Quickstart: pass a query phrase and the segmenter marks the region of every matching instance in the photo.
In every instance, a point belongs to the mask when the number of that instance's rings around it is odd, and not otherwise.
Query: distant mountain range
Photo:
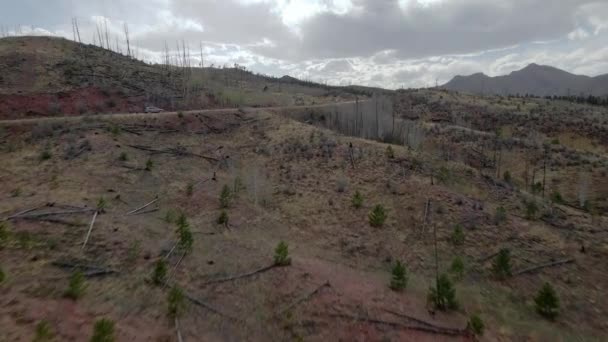
[[[592,77],[572,74],[554,67],[535,64],[531,64],[521,70],[512,72],[508,75],[494,77],[490,77],[482,73],[478,73],[468,76],[457,76],[441,87],[447,89],[478,94],[495,94],[512,95],[519,94],[523,95],[527,94],[539,96],[556,95],[562,96],[567,95],[585,95],[604,96],[608,95],[608,74]]]

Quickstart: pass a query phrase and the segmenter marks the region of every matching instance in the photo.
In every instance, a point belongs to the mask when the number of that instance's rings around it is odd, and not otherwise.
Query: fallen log
[[[404,318],[413,322],[429,327],[442,330],[451,331],[456,334],[460,333],[464,330],[458,329],[438,326],[432,323],[419,319],[415,317],[411,316],[401,313],[388,309],[384,309],[382,310],[386,312],[401,318]]]
[[[11,219],[27,213],[41,208],[47,206],[47,204],[45,204],[36,207],[24,210],[20,212],[14,214],[4,219],[5,220],[9,220]]]
[[[141,211],[133,214],[134,215],[141,215],[153,212],[159,211],[159,208],[152,208],[154,209],[150,209],[145,211]]]
[[[96,209],[89,208],[87,209],[59,211],[45,213],[29,214],[21,214],[17,216],[13,216],[6,219],[18,219],[33,218],[37,218],[56,215],[65,215],[83,213],[87,212],[96,211]]]
[[[501,252],[499,251],[498,251],[491,254],[481,258],[476,261],[479,263],[483,263],[488,260],[496,256]]]
[[[57,267],[71,269],[79,269],[84,271],[83,274],[86,277],[92,277],[119,273],[117,271],[98,266],[75,263],[67,261],[54,261],[50,263]]]
[[[137,212],[141,210],[158,201],[159,199],[157,195],[156,198],[152,201],[142,206],[127,213],[126,214],[126,215],[130,215]]]
[[[211,312],[237,322],[241,322],[242,320],[233,316],[229,315],[202,301],[185,292],[184,291],[184,296],[193,303]]]
[[[181,257],[178,261],[174,267],[172,271],[167,278],[163,287],[163,289],[167,286],[169,282],[177,270],[177,269],[186,255],[186,252],[184,252]]]
[[[545,268],[557,266],[571,263],[575,261],[575,259],[571,258],[569,259],[568,259],[552,262],[539,265],[524,269],[513,273],[513,276],[521,275],[522,274],[534,272]]]
[[[282,309],[278,311],[275,315],[275,316],[279,316],[289,311],[296,306],[305,301],[306,301],[319,292],[322,288],[327,287],[331,287],[331,284],[327,281],[321,285],[317,287],[312,291],[296,300]]]
[[[91,221],[89,229],[86,235],[85,239],[83,243],[82,249],[83,251],[87,243],[95,221],[98,214],[98,210],[97,212],[96,210]]]
[[[410,325],[405,324],[396,322],[388,321],[366,317],[349,315],[340,313],[336,314],[334,313],[330,313],[326,316],[347,319],[354,321],[356,321],[374,324],[384,325],[399,329],[411,330],[415,330],[430,333],[442,335],[457,336],[468,336],[469,332],[465,329],[456,329],[426,326]]]
[[[177,317],[175,317],[175,326],[177,334],[177,338],[178,342],[183,342],[181,334],[181,331],[179,326],[179,322]]]
[[[247,273],[229,277],[216,279],[204,283],[201,285],[207,285],[225,282],[244,278],[252,276],[257,274],[262,273],[271,269],[279,266],[275,264],[272,264],[272,265],[261,268]]]

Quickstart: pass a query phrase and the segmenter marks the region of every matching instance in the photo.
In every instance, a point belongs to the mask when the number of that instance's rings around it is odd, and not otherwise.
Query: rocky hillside
[[[608,75],[593,77],[572,74],[554,67],[531,64],[523,69],[516,71],[504,76],[490,77],[482,73],[478,73],[468,76],[457,76],[441,87],[446,89],[481,94],[500,94],[504,95],[527,94],[539,96],[549,96],[586,95],[603,96],[608,95]]]

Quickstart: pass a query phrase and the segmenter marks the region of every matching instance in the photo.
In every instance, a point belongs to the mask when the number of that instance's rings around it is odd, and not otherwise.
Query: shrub
[[[42,151],[39,158],[40,158],[41,161],[45,161],[50,159],[52,158],[52,154],[51,154],[50,150],[46,149]]]
[[[36,325],[35,335],[33,341],[34,342],[41,342],[52,341],[53,337],[53,333],[52,333],[50,325],[47,321],[43,320]]]
[[[223,208],[228,208],[230,204],[231,196],[231,191],[229,186],[228,185],[224,185],[220,194],[220,207]]]
[[[283,266],[290,265],[291,263],[291,258],[289,258],[288,253],[288,245],[284,242],[282,241],[276,246],[275,251],[274,260],[274,264],[278,266]]]
[[[100,197],[97,202],[97,203],[96,207],[97,211],[102,212],[104,211],[107,205],[107,204],[106,200],[102,197]]]
[[[530,220],[531,220],[535,219],[537,212],[538,214],[539,209],[535,201],[534,200],[530,200],[530,201],[525,202],[526,210],[526,218]]]
[[[74,300],[80,299],[84,293],[86,288],[84,276],[82,272],[78,271],[72,273],[70,277],[69,284],[68,288],[65,293],[65,296]]]
[[[392,147],[392,146],[388,145],[386,149],[386,154],[387,158],[392,159],[396,158],[395,157],[394,151]]]
[[[151,171],[154,166],[154,164],[153,160],[149,158],[146,162],[145,166],[145,170],[147,171]]]
[[[455,297],[455,290],[451,281],[446,274],[442,274],[437,280],[436,287],[431,287],[429,291],[428,299],[430,303],[432,303],[435,308],[440,310],[453,309],[458,309],[458,303]]]
[[[168,314],[170,318],[179,317],[183,311],[185,304],[184,295],[181,289],[177,287],[173,287],[170,291],[168,295]]]
[[[559,300],[555,291],[549,283],[545,283],[538,293],[534,300],[536,307],[536,311],[543,316],[547,318],[552,320],[558,315],[559,305]]]
[[[3,247],[8,241],[10,234],[6,223],[4,222],[0,222],[0,247]]]
[[[558,204],[563,204],[564,202],[563,198],[560,192],[556,190],[551,194],[551,196],[550,198],[553,203]]]
[[[342,193],[346,190],[348,183],[347,179],[343,177],[339,177],[336,183],[336,188],[337,192]]]
[[[90,341],[93,342],[112,342],[116,340],[114,336],[115,332],[114,322],[112,320],[104,318],[96,321],[94,325],[93,335]]]
[[[407,285],[407,272],[405,266],[398,260],[392,268],[392,276],[389,287],[393,290],[400,291],[404,289]]]
[[[450,238],[451,241],[454,245],[459,246],[464,244],[465,240],[465,235],[463,230],[461,226],[460,225],[456,225],[454,229]]]
[[[512,179],[511,175],[509,171],[505,171],[503,177],[504,181],[508,183],[511,183]]]
[[[220,213],[219,218],[218,216],[217,222],[218,224],[222,224],[227,226],[229,221],[229,218],[227,212],[224,210],[223,209]]]
[[[454,274],[455,279],[462,279],[462,278],[464,274],[464,263],[461,258],[458,256],[453,259],[453,260],[450,267],[450,273]]]
[[[498,207],[497,207],[494,219],[495,219],[495,224],[498,225],[506,221],[507,217],[506,210],[504,207],[500,206]]]
[[[159,259],[155,264],[154,272],[153,273],[152,280],[155,285],[159,285],[164,284],[166,280],[167,270],[167,264],[165,260],[163,259]]]
[[[369,218],[369,222],[372,227],[381,227],[384,223],[387,217],[386,211],[382,205],[376,205],[369,214],[368,216]]]
[[[121,161],[126,161],[128,160],[128,156],[126,152],[121,152],[118,159]]]
[[[361,208],[363,204],[363,198],[362,194],[358,191],[356,191],[352,198],[352,204],[354,208]]]
[[[480,336],[483,335],[484,329],[484,324],[481,318],[476,314],[472,314],[467,324],[467,328],[471,331],[476,335]]]
[[[503,279],[511,276],[511,261],[510,250],[506,248],[502,248],[499,252],[494,261],[492,267],[493,273],[499,278]]]

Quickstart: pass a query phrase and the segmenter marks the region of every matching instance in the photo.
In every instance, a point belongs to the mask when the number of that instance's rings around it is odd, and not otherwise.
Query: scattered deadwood
[[[155,199],[148,203],[142,206],[127,213],[126,214],[126,215],[130,215],[135,213],[141,210],[158,201],[159,199],[157,195],[155,198]]]
[[[176,327],[177,338],[178,342],[183,342],[181,334],[181,331],[179,326],[179,322],[177,317],[175,317],[175,329]]]
[[[513,273],[513,276],[521,275],[522,274],[531,273],[545,268],[557,266],[571,263],[575,261],[575,259],[571,258],[569,259],[568,259],[552,262],[539,265],[524,269]]]
[[[43,218],[31,217],[22,218],[25,220],[39,221],[65,225],[75,227],[86,226],[86,224],[78,222],[72,222],[60,219],[51,218],[47,218],[41,217]]]
[[[169,154],[179,156],[189,156],[201,158],[206,160],[215,162],[219,161],[217,158],[201,155],[195,153],[189,152],[183,147],[169,148],[160,150],[151,148],[151,147],[139,145],[127,145],[129,147],[149,152],[153,154]]]
[[[86,235],[85,239],[83,243],[82,250],[84,250],[90,236],[94,223],[99,212],[97,211],[96,210],[92,218],[89,229]]]
[[[490,259],[495,257],[496,256],[501,252],[499,251],[498,251],[491,254],[481,258],[476,261],[479,263],[483,263]]]
[[[404,318],[408,320],[422,325],[428,327],[446,332],[447,334],[460,335],[466,333],[466,329],[460,329],[444,327],[438,326],[432,323],[419,319],[418,318],[401,313],[388,309],[382,309],[386,312],[401,318]]]
[[[114,270],[94,265],[83,264],[78,262],[62,261],[53,261],[51,264],[54,266],[67,269],[77,269],[82,270],[85,277],[93,277],[112,274],[117,274],[118,272]]]
[[[271,269],[276,267],[280,267],[279,265],[273,264],[272,265],[261,268],[247,273],[229,277],[212,280],[202,284],[203,285],[207,285],[225,282],[231,281],[248,277],[261,273],[265,272]]]
[[[173,276],[177,270],[182,261],[186,255],[186,252],[184,252],[181,257],[175,265],[173,269],[167,278],[163,287],[163,289],[168,286],[169,283]]]
[[[327,281],[321,285],[317,287],[312,291],[299,298],[276,313],[275,316],[279,316],[289,311],[296,306],[303,302],[307,301],[325,287],[331,287],[331,285],[329,281]]]
[[[371,318],[367,317],[350,315],[341,313],[330,313],[326,316],[339,318],[368,323],[389,326],[397,329],[414,330],[430,333],[442,335],[457,336],[468,336],[469,332],[465,329],[457,329],[437,327],[420,325],[409,325],[401,323]]]

